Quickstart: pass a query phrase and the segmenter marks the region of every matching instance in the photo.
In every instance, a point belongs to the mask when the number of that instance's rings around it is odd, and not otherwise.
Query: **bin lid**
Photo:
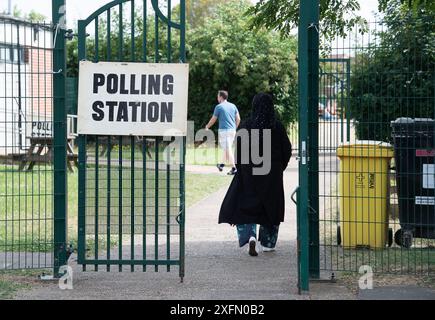
[[[349,142],[343,143],[338,147],[337,152],[337,157],[354,157],[377,158],[390,158],[394,157],[394,150],[392,145],[388,143],[380,141],[364,140],[358,140],[355,142]]]
[[[404,137],[413,137],[418,136],[431,137],[434,135],[435,127],[435,120],[428,118],[409,118],[403,117],[391,122],[391,126],[393,130],[392,134],[393,138]]]
[[[430,118],[414,118],[403,117],[396,119],[397,120],[390,122],[394,125],[395,124],[407,124],[422,123],[433,124],[434,122],[434,120]]]

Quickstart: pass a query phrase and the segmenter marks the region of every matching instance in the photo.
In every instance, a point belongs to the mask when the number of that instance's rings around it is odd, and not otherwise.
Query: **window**
[[[18,49],[16,46],[8,45],[0,45],[0,62],[5,63],[16,64],[25,62],[24,61],[24,49],[22,48]]]

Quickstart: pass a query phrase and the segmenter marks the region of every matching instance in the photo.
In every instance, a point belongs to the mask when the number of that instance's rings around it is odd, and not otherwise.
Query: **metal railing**
[[[53,266],[53,199],[54,195],[53,182],[53,165],[48,160],[33,167],[33,170],[24,172],[19,170],[24,155],[30,147],[30,138],[34,132],[34,123],[45,123],[52,127],[53,122],[52,61],[53,55],[51,26],[43,24],[36,24],[6,16],[0,16],[0,269],[49,268]],[[45,125],[37,130],[41,134],[48,133],[49,129]]]
[[[408,16],[401,21],[402,28],[398,30],[392,19],[368,23],[366,33],[350,32],[347,38],[328,43],[329,51],[321,54],[326,58],[320,60],[319,103],[335,109],[328,119],[317,120],[318,138],[317,153],[309,156],[318,158],[317,165],[310,168],[310,173],[317,185],[315,195],[311,194],[310,207],[310,220],[319,224],[319,237],[310,244],[312,252],[319,252],[311,257],[311,266],[318,270],[327,272],[344,271],[358,272],[362,266],[367,266],[376,273],[428,275],[435,272],[435,186],[432,182],[435,176],[435,145],[433,120],[435,116],[435,100],[433,76],[435,64],[429,53],[419,49],[427,39],[421,36],[425,31],[434,28],[434,18]],[[399,118],[408,118],[397,123],[391,123]]]

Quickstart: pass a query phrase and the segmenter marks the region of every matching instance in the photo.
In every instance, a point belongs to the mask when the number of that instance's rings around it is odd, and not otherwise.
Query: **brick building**
[[[53,34],[50,27],[42,24],[35,24],[21,19],[13,18],[9,16],[0,15],[0,156],[24,152],[29,146],[29,136],[43,136],[52,135],[52,80],[53,76],[52,59]]]

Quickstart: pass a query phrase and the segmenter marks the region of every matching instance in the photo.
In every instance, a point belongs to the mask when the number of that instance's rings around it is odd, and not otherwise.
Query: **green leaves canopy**
[[[207,16],[195,27],[190,26],[187,35],[187,57],[190,64],[189,119],[194,121],[196,129],[205,126],[212,114],[216,103],[217,90],[226,89],[230,94],[230,100],[237,105],[243,119],[250,114],[252,97],[258,92],[268,92],[274,95],[278,115],[285,124],[295,121],[297,113],[297,66],[295,54],[297,42],[294,37],[281,39],[278,33],[259,28],[257,32],[253,32],[245,13],[252,5],[247,0],[228,0],[208,11]],[[74,77],[78,75],[77,48],[77,39],[68,43],[68,76]],[[107,23],[101,20],[99,28],[99,49],[98,58],[103,61],[107,59]],[[151,15],[147,28],[147,61],[153,62],[155,49],[155,30]],[[167,50],[166,44],[167,34],[165,27],[160,23],[159,30],[159,61],[166,62]],[[136,17],[136,51],[133,55],[137,58],[142,58],[142,17]],[[118,33],[114,32],[111,38],[111,56],[114,61],[119,59]],[[131,41],[130,37],[123,37],[123,58],[134,60],[130,49]],[[88,59],[92,59],[96,56],[94,38],[92,34],[87,40]],[[174,59],[178,56],[179,37],[175,36],[172,40],[173,55]],[[117,30],[119,16],[112,13],[112,30]],[[129,21],[124,21],[125,31],[130,29]],[[177,13],[178,8],[174,8],[174,17]]]
[[[367,48],[356,53],[356,57],[352,66],[351,91],[351,114],[353,119],[357,120],[356,126],[358,138],[364,140],[378,140],[389,141],[391,137],[390,122],[400,117],[423,118],[435,118],[434,112],[435,80],[434,76],[435,64],[435,12],[427,9],[423,6],[417,11],[404,10],[400,0],[396,0],[391,2],[386,9],[387,13],[385,17],[385,32],[377,32],[378,41]]]
[[[364,30],[366,20],[358,15],[360,5],[365,3],[361,0],[319,0],[319,9],[321,26],[320,30],[325,40],[331,40],[338,36],[343,37],[356,26],[362,26]],[[284,36],[289,36],[292,30],[298,26],[299,18],[299,14],[300,0],[261,0],[247,12],[252,16],[251,25],[255,28],[265,27],[271,30],[278,30]],[[398,0],[402,9],[409,10],[416,12],[423,7],[427,10],[435,11],[435,0]],[[397,1],[385,0],[378,0],[378,11],[385,12],[391,3]]]
[[[282,40],[278,34],[261,29],[255,34],[249,24],[249,18],[242,14],[251,6],[247,1],[231,1],[219,7],[215,15],[206,21],[203,25],[188,32],[188,58],[190,66],[189,119],[195,121],[196,128],[204,126],[211,116],[215,105],[218,90],[225,89],[229,91],[231,101],[237,105],[243,118],[249,115],[251,108],[251,102],[254,95],[260,92],[267,92],[273,94],[279,117],[287,124],[296,118],[297,106],[297,67],[295,56],[297,41],[293,38]]]
[[[299,16],[300,0],[260,0],[257,4],[248,11],[248,14],[253,16],[251,23],[254,28],[258,28],[265,27],[269,29],[277,30],[284,36],[289,36],[292,30],[298,26]],[[354,14],[360,7],[358,0],[320,0],[320,20],[322,23],[321,31],[326,38],[332,39],[336,36],[344,36],[347,30],[351,29],[356,25],[362,22],[362,18]]]

